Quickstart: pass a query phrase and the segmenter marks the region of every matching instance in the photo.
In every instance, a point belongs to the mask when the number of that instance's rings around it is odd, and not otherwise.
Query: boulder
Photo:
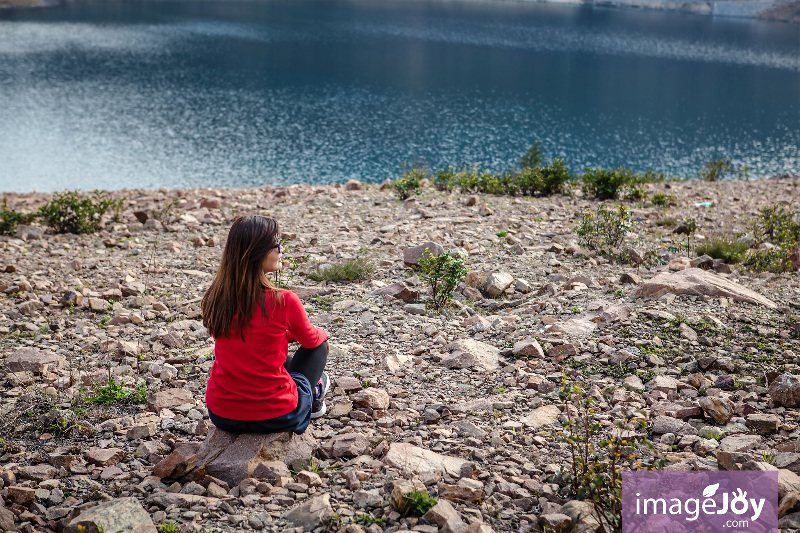
[[[719,449],[722,451],[731,452],[742,452],[747,451],[757,446],[761,443],[762,439],[759,435],[736,434],[725,437],[720,441]]]
[[[351,395],[351,399],[355,405],[375,409],[389,409],[390,398],[386,390],[370,387],[361,390]]]
[[[722,425],[726,424],[733,416],[733,410],[727,401],[717,397],[701,397],[698,403],[708,417],[713,418],[715,422]]]
[[[83,510],[78,516],[69,521],[63,529],[64,533],[97,533],[101,531],[120,533],[156,533],[157,529],[148,513],[135,497],[127,497],[101,503],[96,506]]]
[[[50,370],[63,367],[67,363],[64,357],[49,351],[30,348],[22,348],[11,353],[6,359],[6,366],[9,371],[14,372],[31,372],[35,374],[41,374]]]
[[[541,358],[545,356],[542,348],[538,341],[534,338],[527,338],[515,343],[512,348],[512,353],[519,356],[536,357]]]
[[[330,495],[326,493],[310,498],[309,500],[283,514],[283,518],[295,525],[302,528],[306,531],[311,531],[319,527],[324,525],[334,516],[334,512],[330,504]]]
[[[740,301],[764,306],[774,309],[778,307],[776,303],[750,289],[710,271],[703,270],[698,268],[688,268],[675,273],[661,273],[640,285],[634,293],[634,298],[657,298],[668,293],[701,296],[726,297],[735,301]]]
[[[522,423],[526,426],[534,429],[551,424],[557,421],[561,411],[556,405],[547,405],[535,409],[529,414],[521,419]]]
[[[362,190],[363,187],[361,182],[357,180],[353,179],[351,179],[346,182],[344,187],[346,191],[358,191]]]
[[[416,246],[407,248],[403,250],[403,261],[406,266],[416,266],[425,253],[427,248],[433,256],[437,257],[445,252],[443,248],[440,244],[429,241]]]
[[[152,473],[155,476],[162,478],[179,478],[196,467],[198,463],[198,453],[199,445],[195,443],[176,444],[174,451],[154,466]]]
[[[488,274],[484,290],[490,297],[495,298],[500,295],[511,286],[514,281],[514,277],[510,274],[506,272],[497,272]]]
[[[770,385],[768,392],[773,401],[778,404],[788,407],[796,407],[800,406],[800,377],[792,374],[780,374]]]
[[[369,448],[369,443],[363,434],[356,432],[342,434],[336,435],[321,445],[321,450],[327,457],[334,458],[348,457],[350,458],[359,456],[365,454]]]
[[[418,300],[419,296],[419,291],[413,289],[409,289],[403,282],[397,282],[376,290],[371,293],[373,295],[387,295],[406,302],[414,302]]]
[[[148,407],[155,412],[159,412],[163,409],[169,409],[186,404],[194,404],[195,400],[194,395],[190,390],[179,388],[172,388],[161,392],[153,393],[148,396],[147,403]]]
[[[396,442],[391,444],[385,458],[386,463],[407,473],[420,475],[434,473],[446,474],[454,478],[460,478],[463,466],[470,462],[459,458],[442,455],[413,445],[409,443]]]
[[[441,364],[449,368],[466,368],[477,367],[484,370],[496,370],[499,366],[499,349],[485,343],[471,339],[459,339],[450,344],[448,348],[452,353],[442,360]]]
[[[85,454],[86,459],[93,464],[104,467],[114,465],[120,462],[124,457],[124,452],[122,449],[114,448],[107,448],[91,447]]]
[[[316,448],[317,442],[308,430],[300,436],[290,432],[266,434],[233,434],[213,427],[198,451],[198,472],[216,477],[226,482],[231,486],[238,485],[242,480],[252,476],[259,463],[270,461],[281,461],[290,465],[296,462],[308,461]]]
[[[453,531],[465,530],[467,525],[463,522],[458,513],[451,503],[444,499],[439,499],[437,503],[422,516],[430,523],[438,526],[440,531],[447,527]]]
[[[772,434],[777,433],[780,422],[780,418],[776,415],[772,414],[753,413],[746,416],[746,426],[755,431],[762,434]]]

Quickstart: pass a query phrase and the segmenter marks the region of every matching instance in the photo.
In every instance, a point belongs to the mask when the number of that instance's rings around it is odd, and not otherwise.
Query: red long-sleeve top
[[[326,332],[310,323],[307,314],[298,297],[290,291],[283,290],[278,297],[283,299],[282,305],[277,305],[271,292],[266,291],[266,306],[268,317],[263,318],[261,307],[257,306],[242,339],[241,335],[230,332],[226,337],[215,339],[215,360],[210,372],[206,394],[206,402],[212,413],[225,418],[244,421],[265,420],[285,415],[297,407],[297,391],[296,384],[284,367],[288,352],[288,343],[296,340],[305,348],[315,348],[327,340]]]

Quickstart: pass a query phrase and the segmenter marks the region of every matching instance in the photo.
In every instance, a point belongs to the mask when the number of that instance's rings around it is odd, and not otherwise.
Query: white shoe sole
[[[320,410],[315,412],[313,410],[310,416],[311,419],[316,419],[321,417],[325,415],[327,411],[327,407],[324,401],[324,399]]]

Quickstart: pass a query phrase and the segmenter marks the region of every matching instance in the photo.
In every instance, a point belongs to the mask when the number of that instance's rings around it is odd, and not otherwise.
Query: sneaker
[[[327,411],[327,408],[324,399],[325,394],[328,392],[330,384],[329,378],[326,372],[323,371],[322,375],[319,381],[316,385],[314,393],[315,393],[315,398],[312,404],[311,419],[315,419],[324,416]]]

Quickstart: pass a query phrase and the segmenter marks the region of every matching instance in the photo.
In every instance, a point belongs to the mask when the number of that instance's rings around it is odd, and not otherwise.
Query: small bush
[[[375,272],[375,266],[373,262],[364,258],[356,258],[352,259],[346,259],[325,267],[322,267],[308,275],[313,281],[344,282],[349,282],[362,281],[368,279]]]
[[[147,389],[145,383],[140,383],[134,389],[129,389],[124,387],[112,377],[107,385],[101,386],[96,386],[94,390],[94,395],[88,398],[88,402],[104,405],[110,405],[119,403],[126,404],[139,404],[146,403],[147,399]]]
[[[607,433],[598,417],[599,401],[580,385],[565,385],[558,395],[566,404],[566,420],[562,423],[561,442],[566,444],[569,461],[568,468],[560,472],[560,483],[566,497],[592,502],[592,514],[600,526],[599,531],[609,533],[621,531],[622,499],[622,472],[626,470],[651,470],[662,469],[665,461],[655,457],[655,448],[646,436],[636,436],[635,429],[645,429],[647,415],[640,411],[634,413],[625,421],[618,421],[612,431]],[[654,454],[650,462],[643,462],[639,450],[649,450]],[[603,395],[604,400],[610,403],[609,389]],[[625,433],[632,434],[627,439]]]
[[[434,176],[434,184],[437,189],[441,191],[449,191],[454,188],[456,181],[456,173],[452,166],[450,166],[445,169],[441,169],[437,170]]]
[[[414,489],[409,495],[404,509],[400,510],[400,514],[405,517],[408,516],[422,516],[437,503],[437,499],[431,496],[425,491]]]
[[[653,194],[651,198],[651,201],[654,206],[661,207],[667,207],[671,204],[675,204],[677,198],[673,195],[671,195],[660,191]]]
[[[711,237],[696,247],[696,253],[699,255],[707,255],[715,259],[719,259],[728,264],[736,264],[742,261],[749,248],[748,244],[740,239],[727,235],[720,235]]]
[[[623,167],[611,170],[599,168],[595,169],[587,168],[581,178],[582,182],[582,189],[585,195],[601,200],[608,200],[617,198],[621,189],[625,186],[634,184],[636,176],[634,172]]]
[[[599,249],[607,247],[618,247],[624,239],[626,234],[632,231],[633,224],[630,219],[631,211],[620,205],[610,211],[605,204],[601,204],[595,214],[585,210],[581,215],[581,219],[576,229],[579,241],[582,245],[592,249]]]
[[[793,269],[791,258],[792,254],[800,248],[800,213],[787,209],[779,204],[760,208],[758,214],[753,222],[753,235],[759,241],[768,240],[774,247],[762,250],[754,250],[749,253],[742,264],[757,272],[767,271],[777,273],[787,272]]]
[[[424,164],[416,164],[403,172],[403,176],[395,181],[393,185],[396,194],[400,200],[405,200],[420,191],[422,184],[422,180],[427,178],[429,174]]]
[[[57,233],[72,233],[79,234],[92,233],[100,229],[103,215],[109,210],[122,203],[122,200],[112,200],[103,192],[95,191],[92,197],[81,199],[76,191],[66,191],[62,193],[55,193],[51,201],[47,203],[39,209],[38,216]]]
[[[540,147],[540,143],[536,142],[530,147],[526,153],[520,160],[520,167],[523,169],[538,169],[541,165],[543,161],[543,153]]]
[[[706,162],[703,167],[698,173],[699,177],[703,180],[713,182],[721,180],[725,173],[733,169],[733,166],[730,159],[719,159]]]
[[[455,288],[461,283],[467,272],[461,257],[453,252],[446,252],[436,258],[427,248],[425,253],[418,263],[418,267],[422,274],[422,278],[428,285],[431,290],[432,296],[429,306],[437,311],[445,308],[452,298]]]
[[[8,207],[6,199],[3,199],[2,206],[0,209],[0,235],[13,235],[16,231],[18,224],[29,224],[35,218],[35,214],[30,214],[22,213]]]
[[[792,252],[782,247],[775,247],[761,250],[751,250],[742,261],[742,265],[755,272],[765,272],[782,273],[792,271],[793,264],[790,258]]]

